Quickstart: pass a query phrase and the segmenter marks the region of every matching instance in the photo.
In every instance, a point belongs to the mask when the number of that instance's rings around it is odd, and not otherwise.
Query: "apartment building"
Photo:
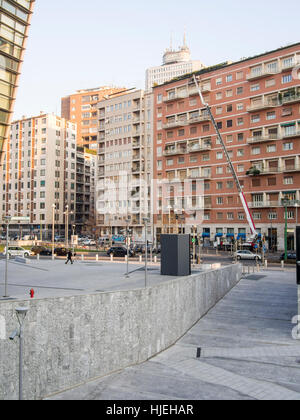
[[[150,68],[146,70],[146,92],[151,90],[155,86],[162,84],[171,80],[175,78],[201,69],[205,67],[201,61],[191,59],[191,53],[189,48],[186,42],[186,37],[184,36],[183,46],[177,50],[173,49],[172,44],[165,52],[163,56],[163,65]]]
[[[95,151],[77,147],[76,166],[76,217],[75,221],[76,229],[76,233],[81,235],[85,234],[92,235],[95,231],[95,182],[96,176],[97,152]]]
[[[7,216],[30,217],[30,224],[11,226],[11,231],[18,234],[22,228],[22,234],[30,234],[45,238],[51,237],[54,210],[55,226],[56,232],[64,235],[66,219],[65,211],[69,211],[68,223],[73,224],[75,220],[76,198],[76,125],[52,114],[44,114],[30,118],[23,118],[12,123],[10,138],[5,147],[5,162],[0,170],[1,188],[0,201],[1,216]]]
[[[1,19],[0,34],[1,38],[0,55],[0,154],[1,164],[3,161],[3,151],[6,139],[9,133],[9,126],[10,122],[17,90],[18,82],[25,51],[26,42],[34,4],[34,0],[0,0],[0,15]]]
[[[98,130],[97,107],[98,102],[99,102],[110,95],[124,90],[123,88],[116,88],[104,86],[102,87],[83,90],[78,90],[75,94],[62,98],[61,103],[61,117],[74,123],[77,124],[77,136],[78,146],[94,150],[97,150],[97,136]]]
[[[99,116],[97,188],[97,209],[99,233],[103,236],[107,235],[116,238],[120,237],[124,232],[127,219],[132,231],[132,236],[135,241],[143,240],[144,230],[144,218],[150,217],[151,198],[150,189],[152,174],[153,104],[153,94],[145,94],[141,89],[118,95],[112,95],[109,99],[102,101],[98,104]]]
[[[266,238],[270,248],[284,250],[286,224],[288,249],[295,249],[295,228],[298,221],[298,208],[300,200],[300,83],[298,70],[300,63],[300,43],[233,63],[226,63],[197,72],[204,98],[211,107],[242,186],[258,231]],[[191,74],[154,88],[154,174],[155,178],[170,180],[170,186],[164,197],[159,196],[159,214],[155,217],[156,231],[159,235],[167,225],[175,232],[179,217],[186,223],[188,210],[194,217],[199,208],[203,213],[201,222],[197,221],[197,231],[204,241],[230,240],[234,237],[244,239],[249,238],[250,230],[227,160],[209,117],[201,102]],[[175,195],[172,183],[182,182],[189,179],[192,184],[189,194],[180,187]],[[204,192],[202,198],[197,196],[195,182],[202,179]],[[188,225],[185,232],[193,231],[193,216]]]

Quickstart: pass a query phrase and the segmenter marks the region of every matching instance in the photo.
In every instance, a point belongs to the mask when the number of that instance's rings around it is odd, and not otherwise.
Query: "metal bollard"
[[[157,263],[157,256],[155,256],[154,259],[154,263]]]
[[[250,274],[250,266],[248,266],[248,274]]]
[[[111,262],[113,262],[114,258],[113,254],[110,255]]]
[[[37,261],[41,260],[40,259],[40,254],[37,254]]]
[[[265,268],[268,268],[268,262],[269,261],[265,260]]]
[[[82,253],[81,258],[81,260],[84,261],[84,255]]]
[[[96,254],[96,261],[99,261],[99,256],[100,255]]]
[[[142,255],[140,255],[139,260],[140,263],[142,263]]]
[[[281,261],[281,268],[284,269],[284,261]]]

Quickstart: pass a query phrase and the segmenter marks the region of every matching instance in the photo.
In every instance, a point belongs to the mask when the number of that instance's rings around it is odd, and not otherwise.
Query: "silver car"
[[[248,260],[255,260],[259,261],[262,259],[261,255],[257,254],[256,254],[248,250],[241,250],[234,253],[234,257],[238,259],[236,260],[243,260],[241,259]]]

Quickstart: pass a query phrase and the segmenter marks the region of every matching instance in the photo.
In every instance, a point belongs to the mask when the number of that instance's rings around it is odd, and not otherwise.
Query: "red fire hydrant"
[[[35,292],[34,289],[31,289],[30,292],[30,296],[32,300],[34,297]]]

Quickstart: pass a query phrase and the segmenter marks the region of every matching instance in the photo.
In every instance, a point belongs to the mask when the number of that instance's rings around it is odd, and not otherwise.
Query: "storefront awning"
[[[287,123],[281,124],[281,127],[286,127],[295,126],[296,124],[296,122],[291,122],[293,123]]]

